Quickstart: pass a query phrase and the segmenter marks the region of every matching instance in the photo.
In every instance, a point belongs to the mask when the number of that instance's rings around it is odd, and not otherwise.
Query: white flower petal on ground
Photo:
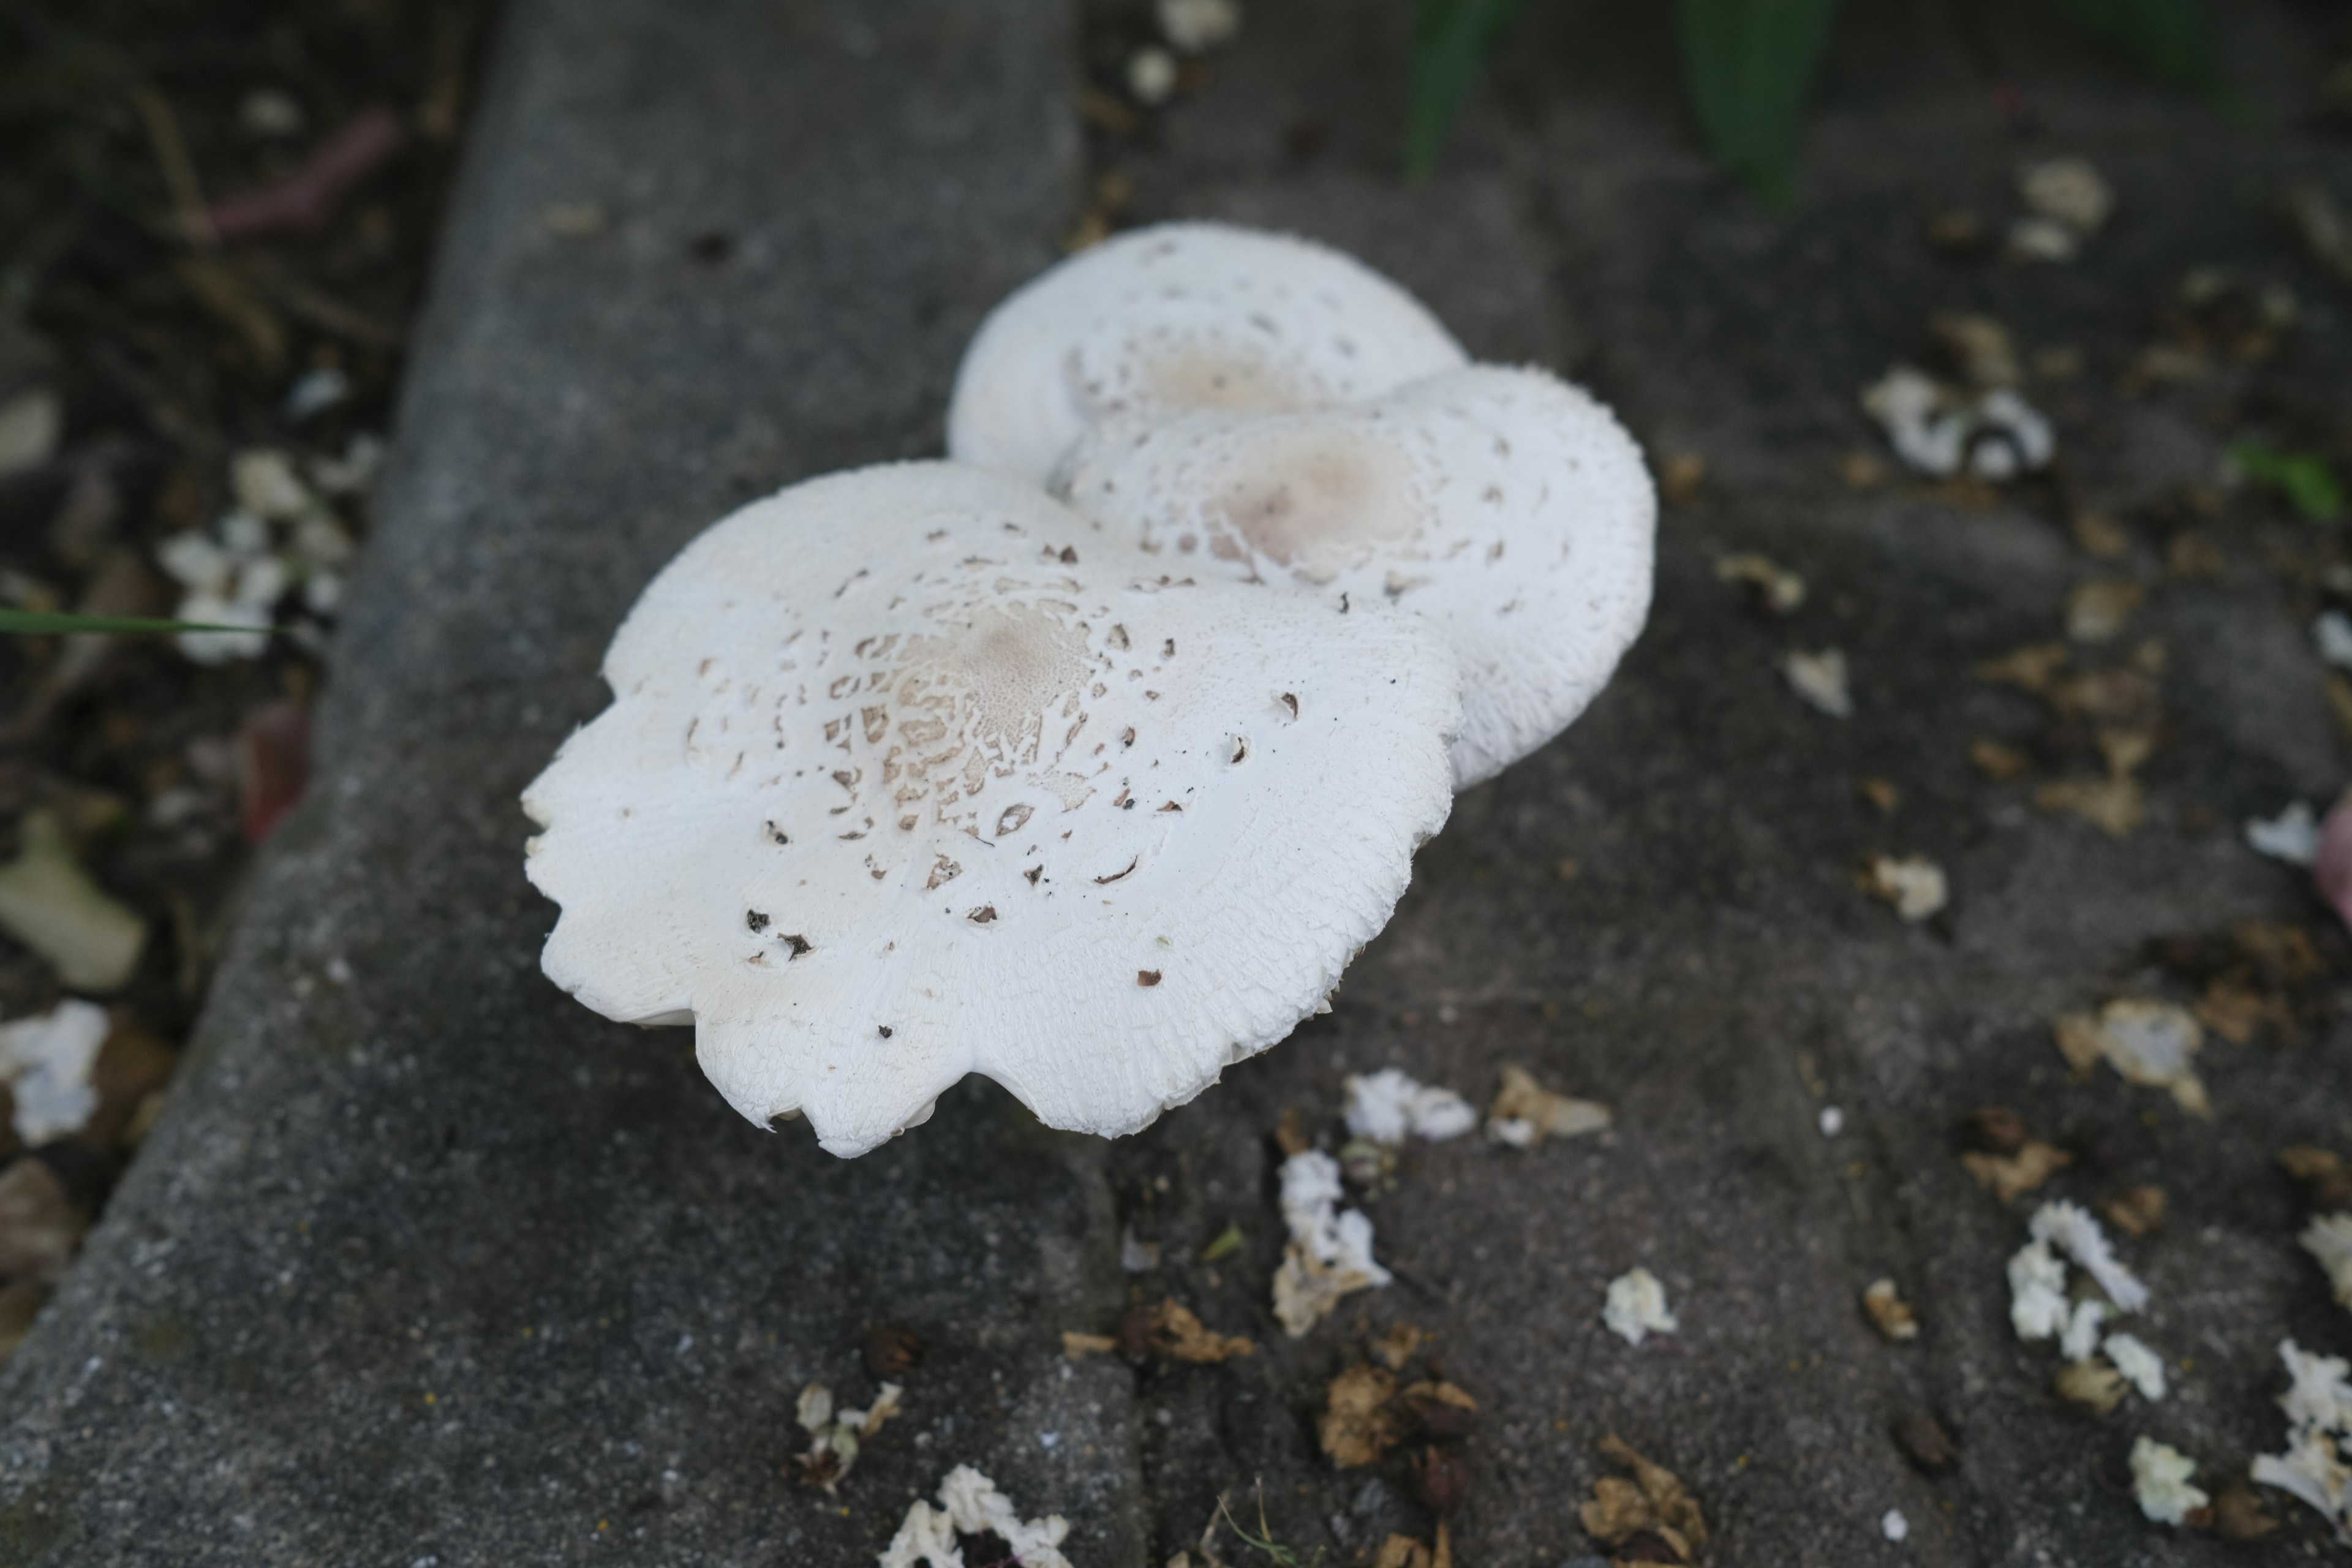
[[[2316,860],[2319,844],[2318,821],[2310,803],[2298,799],[2289,804],[2274,818],[2250,818],[2242,826],[2246,844],[2259,854],[2296,867],[2309,867]]]
[[[1853,710],[1850,689],[1847,660],[1842,650],[1831,648],[1811,652],[1793,649],[1782,656],[1778,664],[1790,689],[1808,705],[1827,715],[1842,719],[1851,717]]]
[[[2352,1544],[2352,1521],[2347,1521],[2347,1490],[2352,1484],[2352,1468],[2345,1463],[2346,1438],[2352,1434],[2352,1385],[2346,1383],[2347,1364],[2344,1359],[2303,1352],[2293,1339],[2284,1339],[2276,1347],[2291,1379],[2290,1390],[2277,1400],[2290,1422],[2285,1452],[2253,1458],[2250,1472],[2254,1481],[2287,1491],[2320,1512],[2336,1529],[2339,1542]]]
[[[2123,1376],[2133,1384],[2144,1398],[2152,1401],[2164,1399],[2167,1387],[2163,1361],[2142,1342],[2128,1333],[2114,1333],[2106,1336],[2100,1346],[2107,1359]]]
[[[2042,1205],[2030,1222],[2030,1233],[2036,1241],[2053,1242],[2089,1274],[2114,1304],[2124,1312],[2137,1312],[2145,1309],[2149,1299],[2147,1289],[2116,1258],[2096,1219],[2078,1205],[2063,1200]]]
[[[1084,520],[1018,480],[950,464],[917,462],[816,479],[738,512],[699,536],[647,587],[605,657],[614,705],[570,739],[526,795],[529,877],[563,910],[541,959],[548,974],[591,1008],[625,1023],[696,1025],[696,1057],[728,1101],[756,1123],[803,1111],[828,1151],[855,1156],[927,1118],[939,1094],[971,1071],[996,1079],[1051,1126],[1114,1135],[1139,1129],[1313,1014],[1406,888],[1412,852],[1447,816],[1458,679],[1444,640],[1418,617],[1372,608],[1354,614],[1214,579],[1160,581],[1138,556],[1079,540]]]
[[[1393,1147],[1412,1136],[1436,1142],[1460,1136],[1476,1126],[1477,1113],[1458,1093],[1444,1088],[1422,1084],[1397,1068],[1388,1068],[1370,1075],[1348,1077],[1345,1083],[1345,1122],[1353,1136]]]
[[[2035,1342],[2062,1334],[2069,1326],[2070,1311],[2065,1292],[2065,1265],[2052,1253],[2046,1241],[2036,1237],[2012,1257],[2006,1268],[2012,1296],[2011,1321],[2018,1339]]]
[[[2113,1313],[2113,1308],[2104,1300],[2085,1300],[2074,1303],[2062,1337],[2061,1352],[2069,1362],[2088,1359],[2097,1350],[2102,1328]]]
[[[1114,237],[1051,268],[998,305],[976,333],[959,369],[947,420],[950,457],[1044,484],[1079,437],[1101,420],[1127,414],[1160,417],[1196,409],[1297,409],[1378,397],[1412,380],[1467,364],[1467,355],[1434,317],[1405,290],[1342,253],[1306,240],[1213,223],[1178,223],[1144,227]]]
[[[2314,1217],[2298,1237],[2301,1246],[2322,1264],[2328,1276],[2336,1301],[2352,1308],[2352,1214],[2334,1213]]]
[[[68,999],[45,1013],[0,1025],[0,1079],[13,1093],[15,1131],[25,1145],[33,1146],[80,1131],[99,1106],[90,1074],[111,1026],[107,1010],[85,1000]]]
[[[2315,649],[2324,662],[2340,668],[2352,669],[2352,618],[2340,610],[2331,609],[2322,613],[2312,622],[2311,634]]]
[[[1364,1289],[1387,1286],[1392,1278],[1372,1257],[1372,1223],[1359,1211],[1338,1211],[1343,1190],[1339,1163],[1318,1151],[1307,1150],[1288,1157],[1279,1170],[1280,1206],[1289,1238],[1273,1285],[1274,1309],[1290,1337],[1303,1337],[1347,1295]]]
[[[2199,1467],[2174,1448],[2142,1436],[2137,1439],[2129,1459],[2136,1499],[2145,1517],[2152,1521],[2178,1525],[2191,1512],[2210,1501],[2206,1492],[2188,1483]]]
[[[1637,1267],[1608,1283],[1602,1321],[1609,1331],[1633,1345],[1640,1345],[1652,1332],[1670,1334],[1677,1331],[1679,1323],[1668,1306],[1664,1286],[1646,1268]]]

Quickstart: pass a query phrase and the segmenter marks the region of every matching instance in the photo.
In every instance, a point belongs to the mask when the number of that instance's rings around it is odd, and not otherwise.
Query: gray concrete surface
[[[2341,1026],[2293,1046],[2210,1046],[2210,1124],[2108,1077],[2067,1082],[2049,1019],[2126,988],[2188,995],[2147,964],[2147,940],[2263,918],[2305,923],[2344,980],[2352,960],[2292,872],[2245,853],[2229,825],[2337,786],[2346,760],[2301,631],[2323,543],[2247,506],[2201,526],[2225,562],[2218,581],[2166,577],[2159,550],[2183,481],[2209,478],[2238,421],[2342,431],[2352,298],[2297,254],[2268,205],[2289,176],[2352,184],[2347,142],[2310,114],[2320,20],[2288,4],[2232,8],[2229,61],[2266,119],[2234,124],[2122,72],[2023,6],[1854,9],[1831,68],[1795,213],[1771,216],[1726,186],[1693,149],[1654,7],[1537,7],[1429,186],[1394,181],[1406,8],[1262,0],[1202,87],[1136,139],[1095,138],[1093,163],[1130,177],[1137,217],[1219,215],[1319,234],[1393,271],[1493,358],[1543,360],[1590,380],[1656,448],[1704,454],[1710,479],[1664,522],[1657,613],[1617,684],[1565,740],[1467,796],[1327,1017],[1140,1137],[1111,1145],[1046,1136],[985,1085],[886,1152],[849,1166],[738,1124],[693,1073],[682,1036],[604,1027],[541,984],[531,959],[551,913],[521,882],[514,791],[601,695],[593,663],[646,574],[726,504],[801,474],[929,447],[961,334],[1073,216],[1072,17],[1043,1],[698,9],[548,0],[519,10],[477,143],[327,717],[321,787],[267,864],[187,1082],[38,1337],[0,1381],[0,1563],[864,1563],[949,1464],[980,1461],[1027,1508],[1068,1513],[1082,1568],[1159,1564],[1258,1479],[1277,1536],[1357,1563],[1391,1530],[1427,1533],[1401,1462],[1337,1473],[1314,1447],[1323,1383],[1398,1321],[1434,1332],[1433,1364],[1484,1404],[1454,1552],[1464,1568],[1546,1568],[1591,1549],[1574,1520],[1612,1431],[1681,1473],[1709,1512],[1716,1563],[2189,1563],[2316,1553],[2309,1515],[2252,1550],[2147,1525],[2119,1489],[2135,1434],[2175,1443],[2221,1481],[2279,1439],[2273,1341],[2352,1348],[2270,1161],[2281,1144],[2345,1138],[2352,1092]],[[1504,1061],[1617,1107],[1612,1135],[1519,1155],[1469,1141],[1415,1152],[1371,1211],[1400,1279],[1293,1342],[1271,1321],[1273,1129],[1286,1106],[1328,1142],[1344,1073],[1395,1062],[1481,1099]],[[2173,1195],[2165,1229],[2121,1246],[2156,1293],[2138,1331],[2172,1362],[2172,1397],[2095,1419],[2049,1394],[2056,1352],[2011,1337],[2000,1268],[2025,1227],[1961,1173],[1951,1127],[1979,1104],[2008,1103],[2084,1157],[2047,1191],[2089,1202],[2145,1181]],[[1974,737],[2057,745],[2032,701],[1975,679],[1976,661],[2059,635],[2067,588],[2111,574],[2150,589],[2128,637],[2167,648],[2148,825],[2117,841],[1968,767]],[[1849,490],[1837,461],[1874,445],[1853,395],[1891,360],[1921,355],[1929,315],[1969,307],[2000,314],[2028,348],[2077,347],[2085,373],[2029,389],[2059,422],[2066,475],[1967,509],[1907,484]],[[2183,269],[2218,261],[2295,289],[2304,317],[2276,360],[2138,396],[2117,387]],[[2086,154],[2118,185],[2119,214],[2071,268],[1944,261],[1921,237],[1948,205],[2006,221],[2019,158]],[[837,1504],[785,1481],[793,1391],[813,1375],[862,1396],[851,1335],[886,1318],[915,1324],[931,1352]],[[1222,1367],[1062,1363],[1055,1338],[1169,1293],[1264,1348]],[[1949,913],[1912,929],[1853,888],[1857,861],[1873,851],[1933,855],[1952,877]],[[1633,1351],[1600,1327],[1604,1282],[1639,1262],[1666,1281],[1684,1331]],[[1842,722],[1801,707],[1771,668],[1778,652],[1836,645],[1853,661],[1856,714]],[[1764,620],[1713,575],[1731,549],[1767,550],[1812,584],[1795,618]],[[1910,1410],[1935,1412],[1960,1445],[1952,1476],[1914,1473],[1886,1430]],[[2086,562],[2063,527],[2069,501],[2123,516],[2135,542],[2122,563]],[[1919,1342],[1879,1342],[1855,1299],[1890,1273],[1922,1310]],[[542,233],[541,205],[603,199],[616,226],[585,242]],[[1118,1276],[1123,1227],[1164,1246],[1162,1268]],[[1100,6],[1091,47],[1112,50],[1132,8]],[[1900,786],[1891,815],[1856,800],[1864,775]],[[2026,126],[1996,116],[1993,79],[2021,89]],[[735,237],[724,265],[691,258],[708,231]],[[1229,1224],[1243,1250],[1196,1261]]]

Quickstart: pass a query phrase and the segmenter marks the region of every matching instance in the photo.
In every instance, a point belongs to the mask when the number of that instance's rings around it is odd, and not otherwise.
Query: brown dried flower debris
[[[1371,1568],[1454,1568],[1447,1527],[1442,1521],[1437,1528],[1433,1543],[1427,1545],[1411,1538],[1397,1534],[1389,1535]]]
[[[1118,1352],[1134,1360],[1156,1359],[1193,1363],[1219,1363],[1255,1352],[1255,1343],[1245,1337],[1219,1335],[1208,1330],[1195,1314],[1171,1298],[1155,1306],[1139,1306],[1123,1314],[1112,1336],[1066,1331],[1062,1336],[1065,1354],[1074,1361],[1090,1354]]]
[[[2305,1187],[2306,1200],[2313,1212],[2320,1214],[2352,1211],[2352,1172],[2333,1152],[2308,1145],[2296,1145],[2281,1152],[2279,1161],[2289,1175]]]
[[[1633,1472],[1633,1480],[1604,1476],[1594,1483],[1594,1500],[1580,1506],[1580,1518],[1588,1533],[1612,1550],[1617,1561],[1695,1564],[1706,1543],[1707,1532],[1702,1511],[1676,1475],[1644,1458],[1612,1434],[1598,1445],[1604,1455]]]
[[[2048,812],[2073,812],[2116,837],[2128,835],[2145,819],[2147,803],[2135,773],[2154,752],[2162,717],[2158,675],[2163,663],[2161,645],[2147,642],[2132,652],[2131,666],[2064,673],[2073,653],[2064,642],[2030,646],[1978,666],[1979,679],[2014,687],[2043,700],[2064,731],[2089,726],[2105,766],[2105,773],[2062,778],[2043,784],[2035,794],[2035,805]],[[2076,606],[2074,631],[2097,640],[2116,635],[2127,608],[2119,591]],[[2011,777],[2023,771],[2024,754],[1995,742],[1979,742],[1974,754],[1979,768],[1995,777]]]
[[[1612,1119],[1609,1106],[1546,1090],[1525,1068],[1507,1064],[1503,1067],[1498,1092],[1487,1110],[1486,1128],[1489,1137],[1515,1147],[1530,1147],[1549,1137],[1572,1137],[1610,1128]]]
[[[1895,1280],[1888,1278],[1875,1280],[1864,1290],[1862,1300],[1865,1310],[1882,1335],[1891,1342],[1902,1342],[1916,1340],[1920,1331],[1915,1309],[1901,1297]]]
[[[1340,1373],[1328,1387],[1326,1410],[1318,1421],[1318,1440],[1322,1450],[1340,1469],[1374,1464],[1403,1439],[1406,1433],[1406,1415],[1397,1400],[1396,1378],[1382,1369],[1359,1363]]]
[[[2168,1197],[2163,1189],[2153,1185],[2141,1185],[2131,1188],[2100,1205],[2101,1212],[2121,1230],[2134,1237],[2146,1236],[2160,1226],[2168,1205]]]
[[[2056,1376],[2055,1388],[2062,1397],[2086,1407],[2100,1415],[2107,1415],[2120,1404],[2128,1387],[2121,1373],[2105,1362],[2088,1359],[2068,1363]]]
[[[2005,1156],[1976,1152],[1962,1154],[1962,1163],[1970,1175],[2004,1205],[2037,1188],[2053,1173],[2074,1163],[2073,1153],[2040,1140],[2029,1140],[2012,1154]]]
[[[2332,1021],[2336,1006],[2329,963],[2305,927],[2280,922],[2249,921],[2235,926],[2226,936],[2167,938],[2151,944],[2150,956],[2165,969],[2203,991],[2191,1009],[2200,1023],[2234,1045],[2250,1044],[2266,1031],[2281,1045],[2298,1041],[2306,1025],[2319,1026]]]

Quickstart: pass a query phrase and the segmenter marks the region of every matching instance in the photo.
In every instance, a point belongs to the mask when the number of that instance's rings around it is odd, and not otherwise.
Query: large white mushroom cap
[[[1463,669],[1465,714],[1453,758],[1459,786],[1485,779],[1559,733],[1601,690],[1645,620],[1652,592],[1656,504],[1654,484],[1637,447],[1609,410],[1583,392],[1538,370],[1481,366],[1438,374],[1357,406],[1253,414],[1205,411],[1159,421],[1129,419],[1098,426],[1072,451],[1053,481],[1055,491],[1093,520],[1101,535],[1154,554],[1167,569],[1306,587],[1356,605],[1392,602],[1429,618],[1449,638]]]
[[[1121,416],[1159,416],[1206,408],[1256,410],[1300,407],[1374,397],[1417,378],[1467,363],[1466,353],[1436,319],[1405,290],[1342,253],[1298,238],[1210,223],[1178,223],[1128,231],[1059,264],[1007,298],[982,323],[960,367],[948,416],[949,457],[1043,483],[1076,438],[1100,420]]]
[[[1441,827],[1451,804],[1446,747],[1459,717],[1458,678],[1444,641],[1416,617],[1198,579],[1092,537],[1085,521],[1026,483],[957,465],[919,462],[817,479],[740,510],[696,539],[648,587],[607,652],[614,706],[572,736],[527,794],[530,879],[563,909],[542,958],[547,973],[593,1009],[624,1022],[695,1024],[698,1059],[730,1103],[757,1122],[803,1111],[828,1151],[854,1156],[926,1118],[938,1094],[971,1071],[995,1078],[1053,1126],[1115,1135],[1139,1129],[1312,1013],[1404,890],[1415,846]]]

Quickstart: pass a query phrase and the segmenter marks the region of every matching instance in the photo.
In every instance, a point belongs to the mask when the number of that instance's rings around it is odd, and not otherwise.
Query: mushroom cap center
[[[1407,538],[1422,525],[1422,510],[1412,464],[1403,450],[1346,429],[1308,425],[1281,431],[1234,454],[1214,477],[1208,518],[1217,532],[1211,548],[1229,560],[1259,556],[1279,566],[1333,570],[1355,564],[1372,547]]]

